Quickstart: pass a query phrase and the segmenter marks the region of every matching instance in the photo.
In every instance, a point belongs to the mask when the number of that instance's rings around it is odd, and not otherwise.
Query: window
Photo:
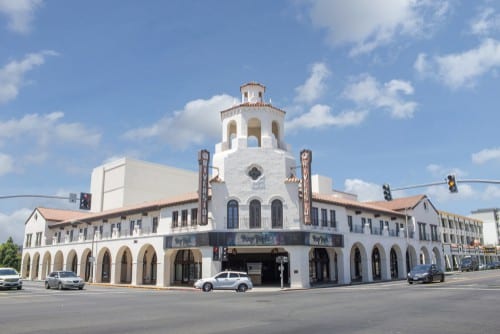
[[[194,208],[192,209],[191,210],[191,225],[193,226],[195,226],[199,223],[197,222],[198,216],[198,208]]]
[[[188,210],[182,210],[181,213],[181,226],[184,227],[188,225]]]
[[[330,227],[334,228],[338,227],[336,225],[336,211],[334,210],[330,210]]]
[[[368,223],[370,231],[371,234],[372,232],[372,219],[370,218],[368,218]]]
[[[321,226],[325,227],[328,226],[327,211],[327,209],[321,209]]]
[[[312,225],[314,226],[318,226],[319,224],[319,211],[317,207],[312,207],[312,213],[311,211],[312,217],[311,216],[312,221]]]
[[[152,233],[157,233],[158,227],[158,217],[153,217],[152,222]]]
[[[129,235],[132,236],[133,234],[134,227],[135,225],[135,221],[133,220],[132,219],[129,223]]]
[[[276,199],[272,201],[271,208],[272,224],[272,228],[282,228],[283,226],[283,206],[281,201]]]
[[[83,236],[84,240],[88,240],[87,239],[88,228],[86,226],[83,230]]]
[[[69,239],[71,243],[74,239],[74,231],[72,230],[70,230]]]
[[[347,217],[349,229],[350,232],[354,231],[353,230],[353,217],[349,215]]]
[[[177,228],[178,226],[178,211],[173,211],[172,214],[172,228]]]
[[[252,200],[250,203],[250,208],[249,206],[250,212],[250,218],[249,227],[252,228],[261,228],[261,205],[260,201],[256,200]]]
[[[239,209],[238,202],[235,200],[230,200],[227,205],[227,228],[230,229],[234,229],[239,227]]]
[[[36,235],[36,239],[35,246],[41,246],[42,236],[42,232],[37,232]]]
[[[26,240],[25,247],[31,247],[32,234],[31,233],[26,235]]]

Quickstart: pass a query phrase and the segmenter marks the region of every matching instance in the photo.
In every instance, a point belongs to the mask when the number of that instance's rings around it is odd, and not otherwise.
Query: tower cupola
[[[263,85],[255,82],[251,82],[241,86],[240,89],[242,97],[242,103],[251,103],[249,104],[258,103],[263,103],[263,99],[265,90],[267,88]]]

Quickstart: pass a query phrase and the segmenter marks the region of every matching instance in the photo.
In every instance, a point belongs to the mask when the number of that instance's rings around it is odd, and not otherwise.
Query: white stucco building
[[[285,285],[293,287],[309,287],[321,284],[345,284],[405,278],[409,267],[418,263],[436,263],[444,269],[444,260],[440,238],[440,226],[437,211],[425,196],[410,200],[411,206],[358,202],[355,195],[333,191],[331,178],[311,174],[312,152],[304,149],[297,159],[285,141],[285,112],[264,101],[265,86],[253,82],[241,86],[241,103],[221,112],[221,140],[215,147],[212,158],[206,149],[199,152],[197,173],[126,159],[95,168],[92,177],[93,211],[89,212],[36,208],[27,221],[23,254],[22,275],[32,279],[43,279],[51,270],[70,269],[88,281],[115,284],[152,284],[157,286],[190,285],[199,277],[207,277],[228,268],[248,271],[256,285],[280,284],[281,267]]]

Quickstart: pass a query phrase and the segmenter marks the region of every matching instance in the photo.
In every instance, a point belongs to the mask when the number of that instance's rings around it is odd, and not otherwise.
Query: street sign
[[[277,256],[276,259],[276,263],[288,263],[288,257],[286,256]]]

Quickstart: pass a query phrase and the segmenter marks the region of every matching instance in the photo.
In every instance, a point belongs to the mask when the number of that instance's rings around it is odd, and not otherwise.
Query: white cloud
[[[500,162],[500,146],[499,148],[485,149],[481,150],[480,152],[474,153],[472,155],[472,161],[477,164],[483,164],[489,161],[494,160],[499,160]]]
[[[383,1],[363,0],[353,0],[349,1],[339,0],[311,0],[311,8],[310,15],[313,25],[326,30],[328,42],[333,45],[349,44],[354,45],[350,52],[351,56],[369,52],[381,46],[392,42],[399,36],[414,36],[422,34],[447,14],[449,5],[447,0],[387,0]]]
[[[20,88],[24,83],[24,77],[26,73],[43,64],[47,56],[57,55],[57,53],[53,51],[40,51],[42,52],[25,55],[25,58],[20,61],[12,61],[0,69],[0,105],[16,98],[19,93]]]
[[[298,102],[309,103],[313,102],[319,98],[324,92],[326,88],[324,81],[329,77],[330,73],[325,63],[315,63],[312,67],[311,74],[304,84],[296,88],[295,89],[297,95],[295,99]]]
[[[500,186],[488,185],[482,194],[482,199],[486,201],[493,200],[500,198]]]
[[[330,107],[325,105],[315,105],[306,113],[287,122],[286,123],[286,129],[289,131],[293,131],[302,128],[310,129],[315,128],[320,128],[330,126],[350,126],[359,124],[364,121],[368,113],[365,111],[345,111],[337,115],[333,115],[330,110]]]
[[[451,193],[448,188],[448,184],[443,184],[442,186],[438,186],[428,187],[425,193],[430,197],[432,202],[435,204],[442,202],[453,201],[468,199],[473,199],[477,198],[477,194],[469,184],[459,183],[457,184],[458,192],[456,193]]]
[[[431,77],[443,82],[446,85],[453,89],[464,87],[471,87],[475,85],[475,80],[479,77],[491,71],[496,68],[500,67],[500,42],[493,39],[485,39],[477,48],[466,51],[462,53],[451,54],[443,56],[437,56],[428,61],[426,54],[420,54],[414,64],[414,69],[423,76]]]
[[[42,5],[42,0],[0,0],[0,12],[7,16],[9,21],[8,26],[9,29],[15,32],[24,34],[29,32],[31,28],[30,25],[34,15],[35,10]]]
[[[28,140],[35,137],[37,145],[44,146],[48,146],[49,144],[70,143],[74,143],[83,145],[96,146],[100,141],[101,135],[98,133],[85,128],[85,126],[79,123],[65,123],[61,121],[64,117],[64,113],[60,112],[54,112],[46,115],[32,114],[26,115],[19,119],[12,119],[4,122],[0,121],[0,144],[3,140],[10,139]]]
[[[496,31],[500,30],[500,14],[496,14],[494,8],[488,7],[486,8],[481,8],[481,9],[477,16],[473,18],[470,22],[470,30],[472,34],[482,36],[487,36]]]
[[[344,183],[345,191],[349,193],[357,194],[359,201],[376,201],[383,200],[383,195],[382,186],[378,184],[370,183],[364,181],[359,179],[346,179]]]
[[[366,108],[380,108],[389,110],[392,117],[400,119],[407,118],[412,118],[417,107],[417,103],[412,101],[404,101],[400,94],[411,95],[415,92],[410,82],[398,80],[392,80],[382,85],[374,78],[368,75],[363,75],[354,82],[350,84],[344,89],[343,96]]]
[[[14,169],[13,162],[13,158],[12,160],[11,156],[1,153],[0,154],[0,176],[7,174],[13,171]]]
[[[439,179],[440,180],[445,180],[447,176],[447,175],[452,174],[457,176],[458,177],[463,177],[467,175],[467,172],[464,171],[458,168],[448,168],[440,165],[434,164],[429,164],[426,168],[427,171],[434,177]]]
[[[19,245],[22,245],[24,238],[24,224],[27,219],[32,212],[31,209],[24,208],[16,211],[9,215],[0,212],[0,243],[4,243],[10,237],[12,237],[15,243]]]
[[[174,112],[173,116],[166,116],[151,126],[129,130],[123,135],[127,139],[133,140],[151,138],[158,138],[173,148],[184,149],[193,144],[200,144],[204,142],[209,138],[219,138],[221,133],[220,122],[220,111],[229,108],[234,104],[235,98],[228,95],[218,95],[206,100],[200,99],[189,102],[185,105],[184,109]]]

